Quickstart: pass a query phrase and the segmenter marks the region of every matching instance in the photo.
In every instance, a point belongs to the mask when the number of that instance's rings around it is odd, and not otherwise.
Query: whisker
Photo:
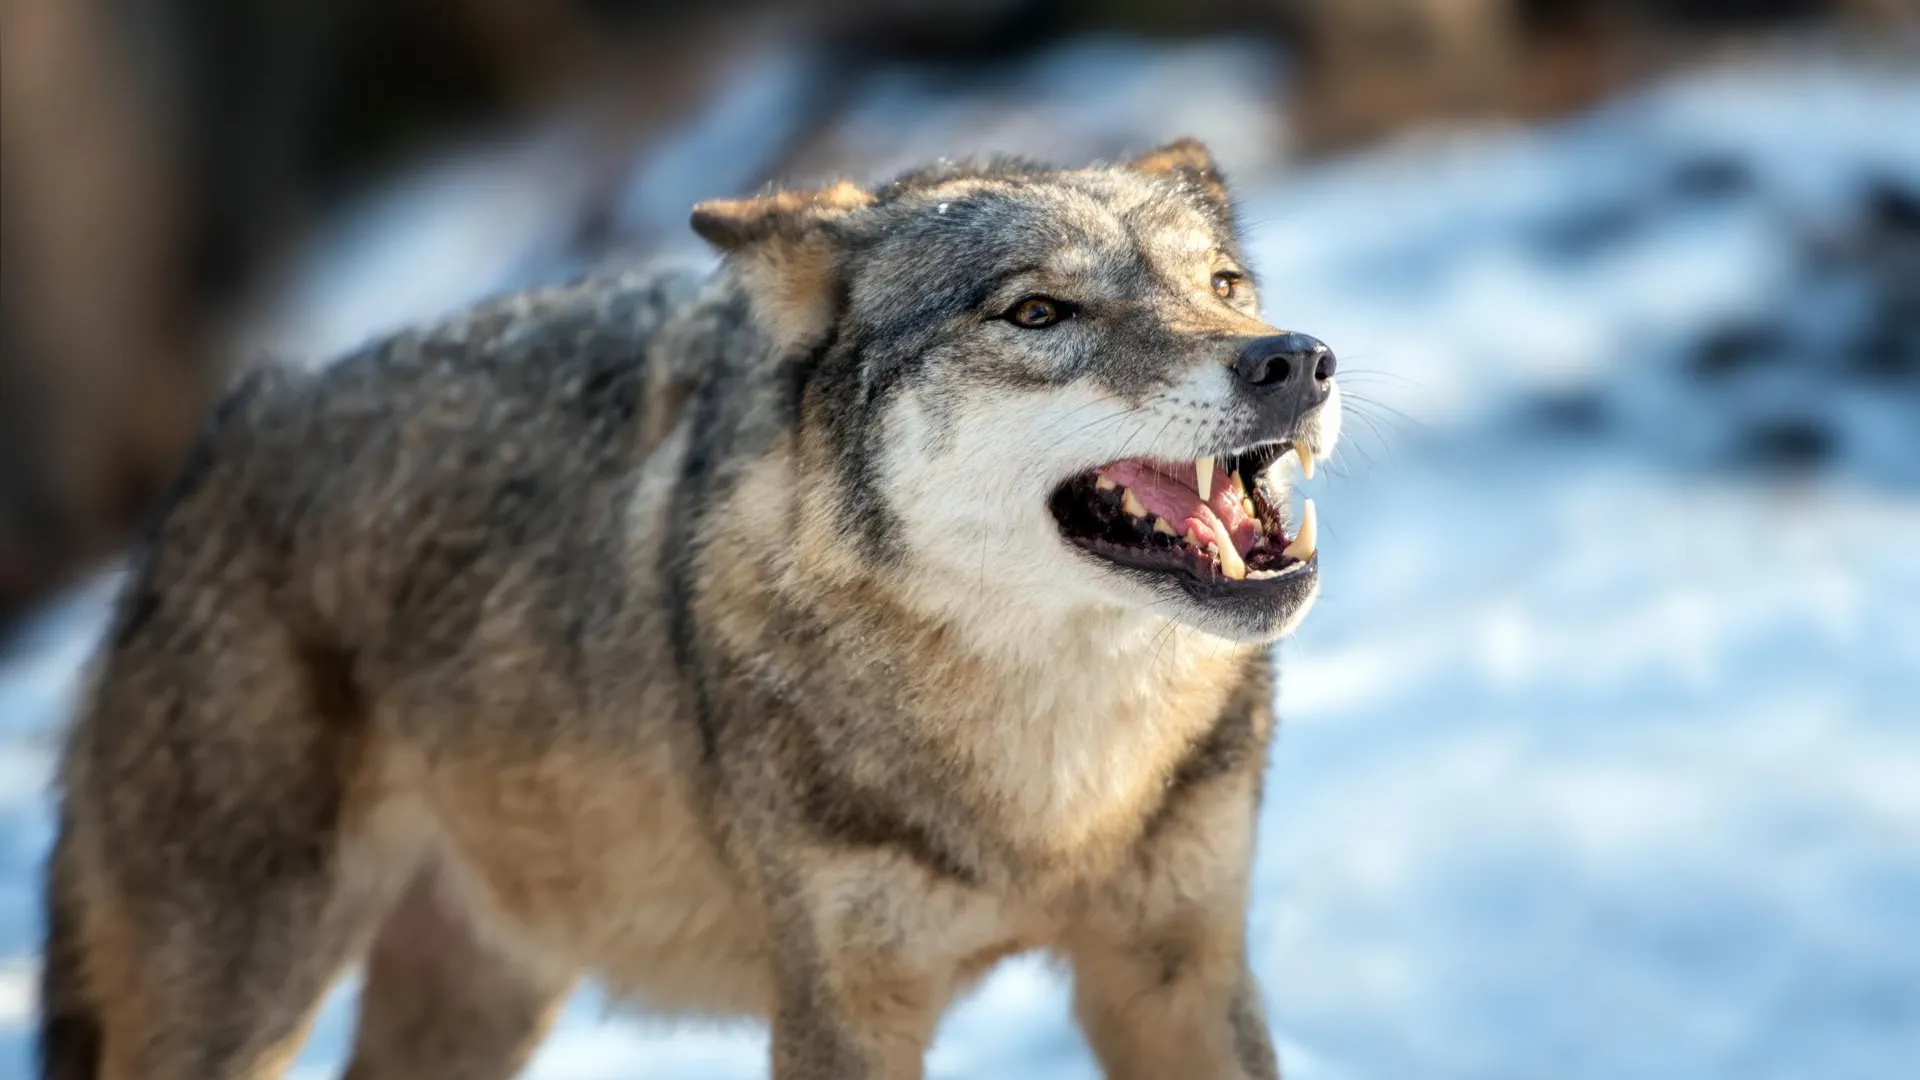
[[[1058,424],[1086,409],[1106,403],[1102,400],[1097,399],[1092,401],[1085,402],[1073,408],[1055,420],[1053,424]],[[1110,419],[1129,414],[1138,410],[1138,406],[1127,406],[1111,417],[1104,417],[1100,419]]]
[[[1172,639],[1178,628],[1177,623],[1170,619],[1155,636],[1155,652],[1154,657],[1149,666],[1149,670],[1158,668],[1167,646],[1171,643]],[[1164,599],[1154,601],[1153,608],[1172,602]]]
[[[1129,410],[1109,416],[1098,418],[1055,438],[1063,440],[1072,437],[1104,423],[1128,418],[1132,413],[1143,410]]]
[[[1363,410],[1355,410],[1351,416],[1365,426],[1381,448],[1390,452],[1397,450],[1411,433],[1402,430],[1400,426],[1391,423],[1384,419]]]
[[[1178,417],[1170,414],[1162,427],[1149,442],[1149,448],[1156,445]],[[1126,458],[1131,448],[1133,440],[1145,427],[1143,423],[1123,445],[1119,457]]]
[[[1388,371],[1384,369],[1358,369],[1349,367],[1343,364],[1338,371],[1338,376],[1344,385],[1345,380],[1353,376],[1376,377],[1390,379],[1409,386],[1424,387],[1424,384],[1417,380],[1409,378],[1399,373]]]
[[[1424,431],[1430,427],[1426,422],[1399,409],[1373,398],[1358,394],[1343,395],[1343,403],[1348,401],[1365,408],[1383,410],[1391,414],[1400,421]]]
[[[1382,450],[1391,454],[1393,450],[1392,442],[1386,436],[1374,419],[1361,411],[1357,410],[1352,414],[1366,426]],[[1377,464],[1370,454],[1366,453],[1356,440],[1352,440],[1351,445],[1366,456],[1370,465]],[[1347,440],[1342,440],[1341,448],[1350,444]]]
[[[1346,468],[1346,463],[1342,460],[1341,455],[1349,451],[1360,454],[1364,458],[1369,469],[1378,468],[1378,463],[1366,449],[1358,444],[1357,440],[1344,440],[1336,447],[1333,461],[1330,465],[1343,476],[1349,476],[1353,475]]]

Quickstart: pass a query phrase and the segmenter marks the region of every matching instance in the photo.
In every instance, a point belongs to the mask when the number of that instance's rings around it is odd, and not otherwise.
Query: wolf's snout
[[[1329,383],[1337,367],[1336,357],[1326,344],[1308,334],[1289,332],[1255,339],[1244,346],[1235,365],[1235,374],[1245,386],[1262,394],[1285,394],[1302,410],[1317,406],[1329,395]]]

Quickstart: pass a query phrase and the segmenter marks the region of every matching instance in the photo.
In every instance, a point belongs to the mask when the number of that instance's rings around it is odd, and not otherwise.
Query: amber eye
[[[1026,328],[1046,328],[1069,316],[1071,309],[1065,303],[1043,296],[1030,296],[1015,303],[1005,317],[1016,325]]]
[[[1237,295],[1243,275],[1230,271],[1219,271],[1213,274],[1211,281],[1212,287],[1217,296],[1224,300],[1231,300]]]

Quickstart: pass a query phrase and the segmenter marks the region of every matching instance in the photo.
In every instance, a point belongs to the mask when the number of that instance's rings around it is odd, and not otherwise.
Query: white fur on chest
[[[962,706],[970,754],[1023,847],[1069,855],[1090,844],[1133,833],[1142,817],[1156,807],[1169,777],[1192,746],[1210,730],[1232,692],[1249,648],[1162,620],[1146,626],[1130,619],[1123,625],[1068,627],[1053,635],[1032,638],[999,681]]]

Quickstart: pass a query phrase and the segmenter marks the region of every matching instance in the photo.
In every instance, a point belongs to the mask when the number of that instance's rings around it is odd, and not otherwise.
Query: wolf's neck
[[[1113,717],[1136,715],[1146,724],[1163,703],[1208,691],[1265,649],[1216,637],[1142,609],[1095,603],[1076,604],[1046,603],[1033,596],[1010,595],[985,586],[967,600],[917,612],[922,629],[910,638],[916,644],[904,655],[888,658],[923,670],[943,666],[969,672],[981,709],[1004,716],[1037,720],[1082,712]]]
[[[1222,655],[1250,648],[1207,634],[1168,619],[1152,609],[1086,601],[1071,603],[1017,589],[1000,589],[986,582],[968,582],[963,589],[916,589],[910,603],[928,621],[940,624],[954,641],[985,664],[1017,671],[1035,669],[1052,671],[1068,665],[1078,669],[1118,674],[1137,672],[1177,657],[1181,651],[1173,646],[1197,646]]]
[[[987,586],[976,603],[936,615],[909,609],[896,585],[883,579],[844,578],[794,591],[768,589],[741,599],[764,615],[752,621],[762,636],[740,642],[742,669],[782,689],[787,704],[824,744],[883,746],[876,754],[906,769],[925,767],[965,789],[955,806],[990,816],[1009,847],[1041,861],[1099,849],[1113,856],[1153,810],[1179,764],[1217,723],[1265,651],[1259,646],[1235,643],[1135,610],[1016,602]]]
[[[1090,609],[1067,617],[1010,618],[997,640],[974,644],[981,675],[953,699],[951,728],[967,733],[951,749],[973,765],[972,773],[992,789],[991,803],[1007,810],[1002,825],[1024,849],[1065,855],[1107,845],[1131,836],[1185,756],[1215,727],[1253,664],[1265,662],[1263,648],[1217,638],[1186,626],[1136,612]]]

